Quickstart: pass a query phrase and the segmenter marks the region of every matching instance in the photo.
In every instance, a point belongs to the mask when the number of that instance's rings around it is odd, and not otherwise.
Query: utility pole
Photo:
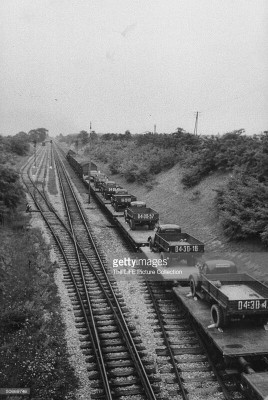
[[[195,124],[194,131],[194,135],[197,135],[198,119],[199,112],[197,110],[196,115]]]
[[[154,124],[154,134],[156,134],[156,124]]]
[[[88,169],[88,202],[90,205],[91,201],[90,184],[91,168],[91,159],[90,155],[91,147],[90,149],[91,145],[91,132],[92,126],[90,121],[90,125],[89,140],[89,149],[88,156],[89,160]]]
[[[35,164],[35,171],[36,169],[36,146],[37,142],[38,141],[34,140],[34,157],[35,161],[34,166]]]
[[[50,165],[50,169],[52,169],[52,140],[50,140],[51,146],[51,153],[50,160],[51,158],[50,162],[51,161]]]

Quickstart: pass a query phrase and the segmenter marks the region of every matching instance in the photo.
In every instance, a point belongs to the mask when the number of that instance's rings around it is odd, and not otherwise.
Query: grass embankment
[[[222,187],[217,187],[217,192],[215,208],[220,216],[222,230],[230,240],[256,240],[268,247],[268,164],[267,160],[268,148],[268,131],[252,136],[245,135],[243,129],[227,133],[221,136],[195,136],[178,128],[178,132],[169,135],[152,133],[131,136],[129,132],[123,134],[107,134],[91,137],[90,146],[81,149],[86,157],[89,151],[91,157],[106,164],[109,170],[109,175],[118,174],[124,177],[127,183],[143,184],[147,189],[152,189],[160,175],[174,167],[179,166],[180,191],[196,188],[194,192],[190,192],[196,199],[200,197],[199,189],[196,187],[207,178],[229,173],[229,177]],[[76,147],[80,139],[82,144],[86,145],[88,140],[86,131],[79,134],[60,139]],[[177,175],[174,182],[177,183]],[[188,201],[188,195],[184,196]],[[189,200],[193,200],[192,196]]]
[[[75,391],[78,384],[77,379],[70,364],[64,332],[65,328],[61,318],[60,300],[57,294],[57,287],[54,281],[55,264],[50,261],[49,248],[38,228],[25,230],[29,222],[29,216],[25,214],[26,200],[23,189],[13,171],[18,170],[21,165],[25,163],[27,157],[19,157],[9,153],[9,163],[4,161],[1,153],[1,165],[2,176],[1,185],[2,202],[5,206],[4,225],[0,225],[0,370],[0,386],[8,388],[31,388],[31,400],[52,400],[75,399]]]
[[[39,229],[34,229],[24,232],[15,232],[7,228],[2,228],[0,232],[1,253],[0,270],[1,278],[0,295],[1,299],[0,314],[0,377],[1,387],[26,387],[31,389],[31,399],[41,400],[48,399],[75,399],[73,392],[77,384],[77,380],[72,369],[69,364],[64,335],[64,326],[61,320],[60,311],[60,301],[57,295],[57,288],[54,282],[55,265],[49,259],[49,247],[45,242]]]

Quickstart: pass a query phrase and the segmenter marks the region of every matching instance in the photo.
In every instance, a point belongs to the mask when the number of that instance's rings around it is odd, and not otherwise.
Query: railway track
[[[177,299],[172,290],[168,290],[158,282],[147,282],[143,284],[149,303],[153,304],[152,309],[155,311],[159,326],[156,333],[159,339],[156,351],[158,355],[158,361],[161,365],[161,370],[168,373],[167,382],[167,386],[171,386],[169,393],[171,398],[180,395],[183,400],[243,399],[235,383],[223,378],[220,373],[221,367],[220,365],[215,366],[215,362],[208,353],[197,331],[189,321],[184,309],[178,305]]]
[[[59,216],[47,199],[44,193],[44,182],[38,179],[36,185],[28,173],[28,179],[24,177],[24,181],[32,198],[51,232],[60,252],[62,260],[65,266],[64,274],[75,312],[77,325],[81,335],[81,345],[87,358],[89,375],[92,385],[91,398],[115,399],[113,398],[158,399],[157,394],[160,390],[156,382],[158,378],[154,376],[155,368],[142,345],[141,339],[135,328],[128,320],[128,311],[115,283],[108,277],[105,267],[103,256],[94,242],[94,238],[87,226],[84,216],[63,166],[56,155],[56,166],[65,206],[66,215],[64,221]],[[45,160],[44,156],[41,166]]]
[[[183,309],[178,304],[178,302],[172,291],[167,290],[158,283],[147,282],[142,284],[145,295],[147,307],[156,315],[154,317],[157,322],[154,329],[158,340],[158,347],[156,351],[158,355],[158,361],[160,371],[168,393],[168,398],[189,400],[218,399],[242,399],[243,397],[235,381],[224,375],[223,365],[217,364],[210,356],[198,332],[190,322]]]
[[[154,329],[157,340],[156,348],[158,369],[161,375],[155,375],[156,370],[142,343],[141,339],[130,319],[128,311],[113,276],[109,276],[104,254],[96,243],[96,238],[88,226],[85,215],[77,199],[68,175],[58,153],[55,153],[55,163],[65,207],[64,221],[59,218],[44,194],[44,183],[49,162],[48,151],[40,160],[39,165],[45,167],[42,181],[40,173],[36,175],[36,182],[39,186],[37,199],[37,189],[28,182],[28,188],[35,200],[51,231],[58,248],[64,270],[64,277],[75,312],[77,327],[81,336],[81,346],[87,358],[89,375],[92,389],[91,397],[107,399],[122,398],[137,400],[142,399],[165,398],[160,392],[158,382],[165,386],[169,399],[198,400],[209,399],[243,399],[235,385],[223,379],[218,370],[221,366],[215,367],[215,362],[210,358],[198,334],[188,320],[172,292],[167,290],[158,283],[148,282],[141,283],[141,290],[145,292],[146,305],[154,315]]]

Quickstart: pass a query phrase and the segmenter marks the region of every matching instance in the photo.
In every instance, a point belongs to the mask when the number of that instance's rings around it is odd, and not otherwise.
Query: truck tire
[[[200,283],[199,278],[197,274],[192,274],[189,279],[190,281],[190,289],[193,296],[195,296],[197,295],[197,291],[200,290]]]
[[[211,308],[211,315],[212,321],[215,325],[216,328],[222,328],[226,326],[226,322],[223,309],[217,304],[213,304]]]
[[[136,230],[136,227],[135,222],[132,218],[130,221],[130,226],[131,230]]]

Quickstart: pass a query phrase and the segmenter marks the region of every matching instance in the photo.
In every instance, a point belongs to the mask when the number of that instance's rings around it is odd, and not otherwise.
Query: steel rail
[[[64,203],[70,228],[71,237],[74,246],[78,264],[79,266],[79,270],[85,292],[86,300],[89,307],[90,316],[93,329],[93,335],[98,357],[100,361],[101,373],[105,387],[106,392],[108,397],[107,398],[112,400],[112,394],[110,388],[107,374],[103,355],[100,343],[97,327],[96,328],[95,316],[92,310],[91,303],[86,285],[84,270],[82,265],[81,260],[79,253],[78,245],[71,218],[70,212],[62,180],[58,170],[58,177],[61,188]]]
[[[151,297],[151,300],[154,306],[160,326],[161,330],[161,334],[162,333],[164,338],[165,344],[168,350],[169,356],[171,360],[174,371],[180,387],[183,400],[189,400],[189,397],[185,388],[179,371],[177,365],[174,355],[169,342],[168,336],[166,332],[160,311],[156,300],[152,290],[149,283],[147,282],[146,281],[147,287],[147,289]]]
[[[84,257],[94,273],[96,278],[98,282],[102,287],[103,292],[118,323],[118,326],[121,327],[120,331],[125,340],[133,361],[135,365],[139,367],[137,371],[140,377],[143,387],[148,399],[152,400],[156,400],[151,384],[148,378],[137,350],[135,343],[132,338],[131,334],[128,328],[124,317],[119,303],[113,290],[112,290],[114,299],[117,304],[118,310],[116,310],[114,306],[96,272],[93,267],[92,263],[87,257],[78,243],[78,249],[82,252]],[[30,181],[45,202],[50,211],[54,213],[54,214],[71,237],[72,237],[72,234],[53,207],[47,199],[47,198],[43,192],[42,194],[29,175]],[[105,269],[103,269],[110,287],[112,288],[109,281]],[[119,318],[120,314],[124,323],[123,325]],[[103,268],[105,268],[102,262],[98,253],[97,253],[100,260]],[[33,199],[36,203],[36,199],[32,196]],[[118,316],[116,311],[119,311],[119,316]]]
[[[155,395],[150,382],[137,349],[128,326],[113,288],[110,281],[104,265],[94,240],[91,233],[89,229],[82,209],[72,186],[70,179],[67,174],[64,166],[57,153],[58,158],[55,164],[59,161],[65,176],[67,182],[72,193],[73,197],[78,209],[90,241],[93,247],[98,260],[112,296],[114,302],[117,308],[115,308],[104,287],[97,273],[95,271],[95,276],[99,284],[102,288],[112,310],[117,320],[118,325],[125,340],[125,342],[132,357],[133,361],[137,368],[138,373],[146,393],[148,400],[152,399],[152,400],[156,399]],[[87,257],[83,251],[79,244],[80,249],[90,266],[94,271],[94,267],[92,263]]]
[[[90,300],[88,294],[86,287],[83,271],[81,272],[84,278],[82,278],[86,296],[87,304],[91,318],[93,326],[93,332],[89,323],[87,314],[82,297],[72,270],[72,268],[66,256],[64,249],[60,240],[58,236],[49,222],[42,209],[38,203],[35,197],[33,196],[29,187],[24,179],[24,184],[25,184],[37,208],[40,212],[47,225],[55,240],[59,248],[65,262],[68,268],[80,305],[85,320],[86,326],[90,336],[93,346],[97,362],[101,375],[105,393],[107,400],[112,400],[112,395],[110,385],[108,379],[107,373],[99,341]],[[78,251],[76,241],[73,235],[71,238],[75,247],[77,254],[78,260],[79,258]],[[45,202],[47,201],[37,187],[36,187]],[[30,176],[28,176],[33,186],[36,186],[32,180]],[[50,205],[47,204],[48,208],[55,214],[55,210],[51,210]],[[79,259],[79,266],[82,268],[81,264]]]

